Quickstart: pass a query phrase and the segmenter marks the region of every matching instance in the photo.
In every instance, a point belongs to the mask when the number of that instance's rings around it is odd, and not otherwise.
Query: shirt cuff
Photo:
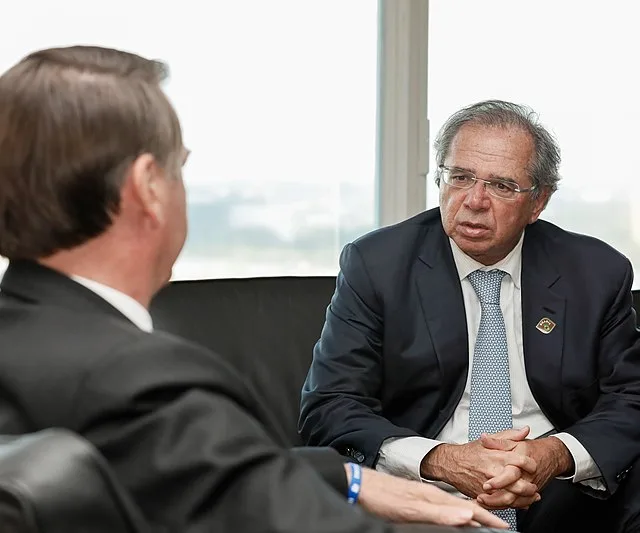
[[[595,462],[581,443],[573,435],[566,433],[557,433],[551,436],[562,441],[572,456],[575,465],[574,474],[571,476],[558,477],[558,479],[565,480],[569,480],[575,483],[581,483],[595,490],[606,490],[606,486],[602,477],[602,474]]]
[[[443,442],[422,437],[393,437],[385,440],[380,448],[378,460],[375,469],[381,472],[405,478],[419,481],[421,480],[420,467],[422,460],[428,453]]]

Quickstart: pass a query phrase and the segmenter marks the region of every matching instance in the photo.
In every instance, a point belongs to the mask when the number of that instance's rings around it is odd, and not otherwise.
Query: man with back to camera
[[[187,235],[186,210],[181,168],[187,158],[177,115],[160,87],[167,70],[162,63],[111,49],[78,46],[35,52],[0,76],[0,254],[11,261],[0,286],[0,433],[19,434],[51,427],[65,427],[87,438],[105,456],[120,482],[128,489],[150,523],[158,529],[188,533],[204,531],[389,532],[390,526],[347,504],[347,499],[388,520],[501,526],[505,524],[480,507],[436,489],[345,463],[332,449],[287,451],[272,419],[240,377],[213,353],[176,337],[154,331],[147,308],[153,295],[166,283]]]
[[[310,445],[329,445],[365,465],[404,477],[442,482],[496,512],[521,531],[640,531],[640,344],[632,303],[632,267],[626,258],[598,239],[567,232],[538,218],[557,186],[560,155],[557,144],[529,108],[502,101],[484,101],[458,111],[443,125],[435,144],[440,206],[398,224],[372,232],[345,247],[341,256],[341,270],[302,395],[300,425],[301,434]]]

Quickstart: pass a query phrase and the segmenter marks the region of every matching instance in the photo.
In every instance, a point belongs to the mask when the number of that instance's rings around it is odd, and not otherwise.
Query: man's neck
[[[85,245],[72,250],[60,251],[46,258],[42,258],[38,262],[67,276],[71,277],[76,276],[93,281],[114,289],[134,299],[147,309],[156,290],[151,271],[144,268],[145,260],[132,254],[118,254],[113,251],[95,250],[93,246]]]

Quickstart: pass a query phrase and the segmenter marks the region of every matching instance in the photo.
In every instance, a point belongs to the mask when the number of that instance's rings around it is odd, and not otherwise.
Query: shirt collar
[[[113,288],[93,280],[74,275],[70,275],[71,279],[82,285],[102,298],[114,307],[140,329],[147,332],[153,332],[153,322],[148,310],[137,301],[129,296]]]
[[[459,275],[461,281],[471,273],[477,270],[487,271],[497,269],[502,270],[509,274],[516,288],[520,289],[521,279],[522,249],[524,237],[524,231],[517,244],[506,257],[495,264],[487,266],[482,264],[470,257],[461,250],[451,238],[449,238],[455,264]]]

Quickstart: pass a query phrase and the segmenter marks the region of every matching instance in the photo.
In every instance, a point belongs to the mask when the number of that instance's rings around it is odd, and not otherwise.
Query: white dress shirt
[[[471,371],[475,344],[481,316],[480,302],[467,276],[474,271],[499,269],[506,272],[501,284],[500,304],[505,322],[510,372],[513,428],[529,426],[531,430],[528,438],[536,438],[554,429],[535,401],[526,378],[523,346],[521,292],[521,272],[523,235],[515,248],[502,260],[491,266],[485,266],[463,253],[451,239],[450,242],[462,289],[469,337],[469,369],[465,388],[461,399],[452,416],[435,440],[421,437],[389,438],[382,444],[376,470],[407,478],[421,480],[420,465],[422,460],[433,448],[443,443],[462,444],[468,442]],[[588,452],[576,438],[566,432],[552,435],[561,440],[572,455],[575,466],[574,475],[566,479],[582,483],[594,489],[606,490],[600,471]],[[442,488],[455,490],[448,485]]]
[[[142,330],[148,332],[153,332],[153,327],[152,319],[147,309],[134,299],[127,295],[113,288],[92,280],[78,276],[72,274],[71,279],[82,285],[93,292],[106,301],[131,321],[135,325]]]

